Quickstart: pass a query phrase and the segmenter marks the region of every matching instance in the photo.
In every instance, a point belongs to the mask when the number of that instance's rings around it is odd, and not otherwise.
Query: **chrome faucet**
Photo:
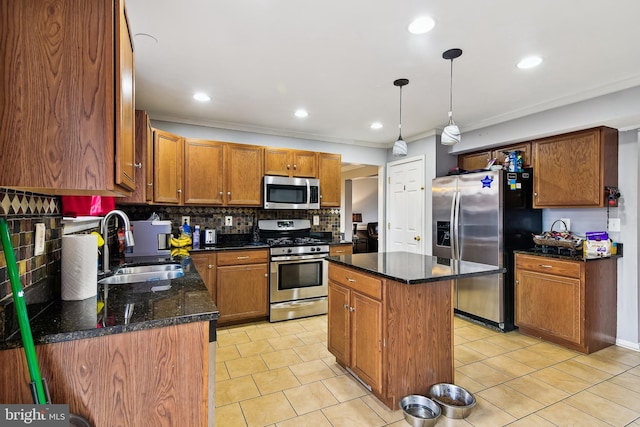
[[[124,223],[123,228],[124,226],[125,246],[128,247],[133,247],[135,243],[128,216],[122,210],[112,210],[105,215],[102,221],[101,232],[104,240],[103,253],[103,273],[107,273],[110,272],[109,265],[109,251],[107,241],[108,243],[108,220],[114,215],[118,215],[123,219]]]

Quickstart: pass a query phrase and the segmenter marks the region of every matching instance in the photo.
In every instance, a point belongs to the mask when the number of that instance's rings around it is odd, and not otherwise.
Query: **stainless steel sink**
[[[119,268],[114,275],[106,277],[98,281],[99,284],[115,285],[118,284],[126,284],[173,279],[184,276],[184,272],[181,265],[177,264],[159,264],[152,265],[125,267]]]
[[[155,264],[151,265],[129,266],[121,267],[116,270],[116,275],[133,274],[155,272],[178,271],[182,271],[182,267],[180,264],[172,263],[167,264]]]

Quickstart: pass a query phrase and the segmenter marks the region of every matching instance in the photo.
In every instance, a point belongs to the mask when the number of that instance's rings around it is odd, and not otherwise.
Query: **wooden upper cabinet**
[[[226,143],[224,151],[224,204],[230,206],[262,206],[262,183],[264,159],[264,147],[242,144],[238,144]]]
[[[481,152],[462,154],[458,156],[458,167],[468,171],[480,169],[485,169],[492,155],[491,151],[483,151]]]
[[[492,151],[491,158],[495,158],[496,160],[495,164],[503,164],[506,156],[505,152],[516,151],[520,151],[522,155],[523,163],[523,167],[531,167],[533,163],[532,159],[531,142],[526,142],[524,143],[511,145],[495,149]]]
[[[3,77],[0,81],[0,161],[4,166],[0,171],[0,186],[26,189],[46,194],[83,194],[126,195],[135,188],[133,184],[133,58],[123,2],[119,0],[69,0],[58,4],[39,0],[3,1],[1,33]]]
[[[115,83],[116,93],[115,150],[116,184],[132,191],[136,190],[136,147],[134,133],[135,126],[134,75],[133,43],[124,6],[124,0],[116,2],[118,16],[115,33],[116,65],[115,69],[116,75]]]
[[[321,207],[339,207],[341,204],[341,187],[342,183],[341,176],[341,155],[328,153],[318,153],[318,160],[319,170],[318,177],[320,181],[320,187]]]
[[[272,175],[294,177],[298,177],[317,178],[317,156],[316,152],[275,148],[269,147],[265,149],[265,175]]]
[[[183,180],[182,170],[183,160],[183,138],[165,131],[155,129],[154,134],[154,177],[153,181],[154,195],[154,203],[179,205],[182,204]]]
[[[146,112],[141,110],[135,110],[135,145],[136,151],[135,156],[136,160],[135,177],[136,187],[130,196],[118,199],[118,204],[141,204],[153,201],[153,130],[148,116]]]
[[[223,204],[223,184],[222,175],[224,161],[223,152],[225,144],[221,142],[193,139],[186,139],[184,143],[184,204],[209,205],[219,205]]]
[[[542,139],[533,142],[534,164],[534,208],[574,207],[606,207],[604,186],[618,186],[618,130],[606,127],[590,129]]]

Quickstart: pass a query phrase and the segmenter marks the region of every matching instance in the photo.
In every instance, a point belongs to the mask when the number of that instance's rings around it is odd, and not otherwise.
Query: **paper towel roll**
[[[81,300],[97,296],[97,257],[98,243],[96,235],[69,235],[62,237],[61,272],[61,299],[67,301]]]

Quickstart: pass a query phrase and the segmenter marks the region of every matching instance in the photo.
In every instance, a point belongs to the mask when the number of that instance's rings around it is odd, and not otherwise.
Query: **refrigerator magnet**
[[[480,180],[482,184],[482,188],[491,188],[491,184],[493,181],[493,177],[489,177],[488,175],[484,178]]]

